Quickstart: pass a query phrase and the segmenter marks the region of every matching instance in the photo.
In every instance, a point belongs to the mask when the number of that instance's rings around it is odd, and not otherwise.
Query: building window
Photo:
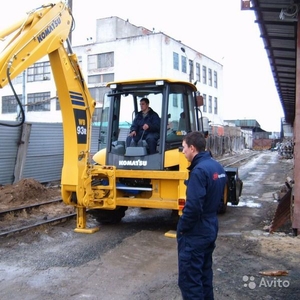
[[[216,71],[214,71],[214,87],[217,88],[218,88],[218,76]]]
[[[49,61],[45,62],[35,63],[27,69],[27,81],[30,82],[40,81],[49,80],[51,79],[51,73],[50,62]]]
[[[104,83],[102,84],[109,82],[114,81],[114,73],[110,73],[108,74],[100,74],[96,75],[88,76],[88,84],[95,84]]]
[[[3,114],[10,113],[15,113],[17,112],[17,108],[18,104],[16,99],[15,96],[11,95],[12,96],[3,96],[2,99],[2,112]],[[18,95],[18,96],[21,101],[22,96],[23,95]]]
[[[93,121],[94,125],[98,124],[100,125],[101,118],[102,112],[102,107],[96,107],[93,114],[92,119],[92,123]]]
[[[200,64],[198,63],[196,63],[196,79],[199,83],[201,81],[200,78],[201,80],[200,75]]]
[[[78,56],[77,59],[78,63],[81,69],[82,67],[82,56]]]
[[[60,105],[59,99],[57,97],[56,99],[56,110],[61,110]]]
[[[204,67],[203,65],[202,70],[203,84],[206,84],[207,82],[207,70],[205,65]]]
[[[182,68],[182,72],[187,73],[187,64],[186,57],[185,56],[181,56]]]
[[[208,107],[208,113],[212,113],[212,96],[209,96]]]
[[[60,103],[57,92],[55,97],[56,101],[56,110],[61,110]]]
[[[96,87],[92,88],[89,88],[90,93],[93,99],[97,102],[103,104],[103,100],[105,95],[105,93],[107,93],[110,89],[106,87]]]
[[[203,94],[203,112],[207,112],[207,103],[206,94]]]
[[[23,73],[25,72],[23,72],[20,74],[12,80],[12,83],[15,84],[22,84],[23,82]]]
[[[214,97],[214,114],[218,114],[218,104],[217,97]]]
[[[190,71],[189,75],[189,79],[191,83],[193,79],[194,81],[194,65],[192,60],[189,60],[189,73]]]
[[[91,55],[88,56],[88,70],[98,69],[114,67],[114,52],[109,52],[107,53],[103,53],[99,54]]]
[[[98,68],[105,68],[114,67],[114,53],[112,52],[108,53],[99,54],[97,57],[97,64]]]
[[[175,52],[173,52],[173,67],[175,70],[179,70],[179,54]]]
[[[208,82],[209,86],[212,86],[212,71],[209,67],[208,72]]]
[[[27,100],[28,106],[27,110],[28,112],[33,111],[50,111],[50,92],[43,92],[39,93],[32,93],[27,95]]]

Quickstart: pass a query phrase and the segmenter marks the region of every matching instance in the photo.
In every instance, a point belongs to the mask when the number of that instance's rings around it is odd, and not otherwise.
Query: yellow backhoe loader
[[[90,150],[92,118],[96,104],[90,93],[82,74],[76,55],[72,51],[68,38],[73,24],[73,18],[69,7],[63,2],[48,4],[30,12],[25,19],[0,32],[0,39],[7,39],[6,45],[0,54],[0,88],[8,84],[13,88],[12,79],[44,56],[48,55],[56,86],[62,114],[64,141],[64,158],[61,179],[61,188],[62,198],[65,204],[75,206],[77,211],[76,232],[93,233],[98,228],[88,228],[86,222],[86,211],[91,210],[99,222],[120,222],[128,207],[168,209],[181,214],[186,199],[184,182],[188,177],[188,163],[180,150],[183,136],[189,132],[203,130],[200,111],[201,101],[195,85],[188,82],[165,78],[144,79],[109,83],[110,92],[106,94],[103,105],[99,143],[99,152],[91,157]],[[133,119],[139,109],[139,100],[146,96],[150,101],[151,106],[159,115],[161,121],[156,153],[150,155],[147,144],[142,143],[135,147],[126,145],[126,138]],[[220,208],[225,207],[228,202],[237,205],[242,188],[242,183],[238,176],[238,170],[234,168],[226,169],[228,182],[223,199],[220,199]],[[19,99],[23,123],[25,118]]]

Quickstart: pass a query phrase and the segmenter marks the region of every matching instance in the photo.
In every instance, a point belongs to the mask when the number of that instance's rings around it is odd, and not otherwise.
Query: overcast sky
[[[108,1],[94,0],[73,0],[73,13],[76,24],[72,37],[73,45],[85,44],[88,37],[95,37],[96,19],[114,16],[127,20],[137,26],[142,26],[151,30],[160,31],[166,34],[199,52],[223,64],[224,68],[224,95],[222,108],[224,119],[256,119],[263,129],[267,131],[280,131],[280,119],[283,115],[280,101],[275,86],[267,56],[253,12],[241,10],[241,0],[188,0],[184,1],[162,0],[141,1],[137,0],[112,0]],[[17,1],[11,0],[0,10],[0,30],[24,16],[26,12],[51,1],[35,0]]]

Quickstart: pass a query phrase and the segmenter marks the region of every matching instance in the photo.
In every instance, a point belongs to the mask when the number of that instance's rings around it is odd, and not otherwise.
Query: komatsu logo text
[[[120,160],[119,163],[120,166],[147,166],[147,161],[137,160]]]
[[[57,19],[53,20],[53,22],[39,35],[37,37],[39,43],[43,41],[53,30],[61,24],[61,20],[59,16]]]

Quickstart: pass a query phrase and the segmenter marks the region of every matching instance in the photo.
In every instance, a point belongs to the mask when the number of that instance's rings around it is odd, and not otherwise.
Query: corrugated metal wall
[[[63,132],[61,123],[32,123],[28,149],[23,174],[23,178],[32,178],[42,183],[60,180],[63,161]],[[0,185],[11,184],[14,182],[14,172],[18,148],[22,127],[8,127],[0,126]],[[216,157],[232,151],[239,151],[244,149],[245,144],[244,138],[240,136],[213,136],[209,136],[207,146]],[[91,156],[98,151],[99,130],[99,126],[93,126],[92,130],[91,145]]]
[[[23,174],[23,178],[33,178],[41,182],[46,182],[59,180],[61,172],[63,160],[63,140],[62,123],[33,123],[31,128],[30,141],[28,148],[26,159],[26,162]]]
[[[0,126],[0,184],[8,184],[13,182],[14,178],[14,170],[15,166],[18,147],[20,139],[21,131],[22,127],[12,127]],[[15,123],[9,122],[5,122],[9,124],[13,124]]]
[[[23,174],[23,178],[32,178],[42,183],[60,180],[63,161],[63,132],[61,123],[32,123],[28,149]],[[14,182],[14,172],[18,148],[20,140],[22,127],[12,127],[0,126],[0,185],[11,184]],[[92,128],[91,155],[98,151],[99,128],[97,125]]]

